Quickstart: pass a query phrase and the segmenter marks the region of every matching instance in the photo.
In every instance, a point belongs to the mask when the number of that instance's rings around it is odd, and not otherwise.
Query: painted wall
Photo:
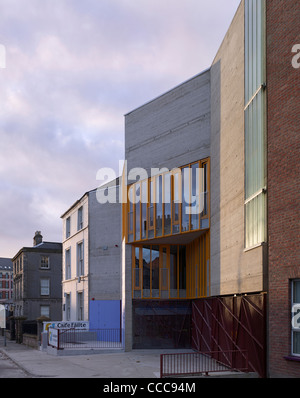
[[[88,222],[88,195],[85,195],[77,205],[70,209],[70,211],[64,216],[63,221],[63,279],[62,283],[63,299],[63,303],[66,304],[66,299],[65,294],[69,294],[71,304],[70,321],[78,320],[78,313],[77,292],[83,292],[84,310],[84,320],[88,320],[88,302],[89,298],[88,291],[89,287],[88,274],[88,257],[89,245]],[[78,278],[77,265],[77,244],[82,241],[84,245],[84,275]],[[66,250],[71,250],[71,278],[66,279]],[[83,228],[78,231],[77,228],[77,223],[78,209],[83,205]],[[66,238],[66,220],[69,216],[71,220],[71,233],[70,237]],[[64,306],[63,316],[63,320],[67,320],[66,308]]]

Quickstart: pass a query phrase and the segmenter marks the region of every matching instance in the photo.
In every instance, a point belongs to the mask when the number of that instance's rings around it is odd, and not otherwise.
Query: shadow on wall
[[[211,183],[210,210],[211,208],[210,227],[211,244],[210,267],[210,295],[220,295],[220,212],[220,177],[221,165],[220,152],[221,116],[221,61],[219,60],[211,66],[211,174],[210,179]]]

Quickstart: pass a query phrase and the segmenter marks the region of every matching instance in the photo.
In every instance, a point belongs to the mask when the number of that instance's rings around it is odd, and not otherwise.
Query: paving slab
[[[105,353],[80,355],[58,356],[49,355],[47,352],[31,348],[13,341],[7,341],[6,348],[0,337],[0,351],[7,355],[11,360],[32,377],[72,378],[158,378],[160,374],[160,354],[164,353],[183,352],[187,352],[187,350],[135,350],[128,352]]]

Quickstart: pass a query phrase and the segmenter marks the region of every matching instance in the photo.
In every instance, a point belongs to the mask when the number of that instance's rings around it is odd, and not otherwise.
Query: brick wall
[[[299,237],[299,163],[300,143],[299,139],[300,123],[300,69],[293,68],[292,63],[293,54],[292,47],[296,44],[300,44],[300,33],[299,29],[300,11],[299,0],[267,0],[267,67],[268,117],[268,224],[269,246],[269,377],[300,377],[300,362],[289,361],[283,358],[291,353],[290,279],[300,278]]]

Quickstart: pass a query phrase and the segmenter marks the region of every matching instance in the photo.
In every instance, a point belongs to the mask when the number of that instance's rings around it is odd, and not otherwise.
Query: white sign
[[[64,329],[74,329],[89,330],[89,322],[87,321],[63,321],[53,322],[49,321],[51,322],[43,322],[43,330],[44,332],[49,330],[49,328]]]
[[[49,327],[49,332],[48,336],[49,336],[48,344],[55,347],[58,347],[58,333],[59,333],[58,329],[50,328]]]
[[[5,329],[6,327],[6,312],[5,307],[4,305],[0,305],[0,328],[1,328]]]

